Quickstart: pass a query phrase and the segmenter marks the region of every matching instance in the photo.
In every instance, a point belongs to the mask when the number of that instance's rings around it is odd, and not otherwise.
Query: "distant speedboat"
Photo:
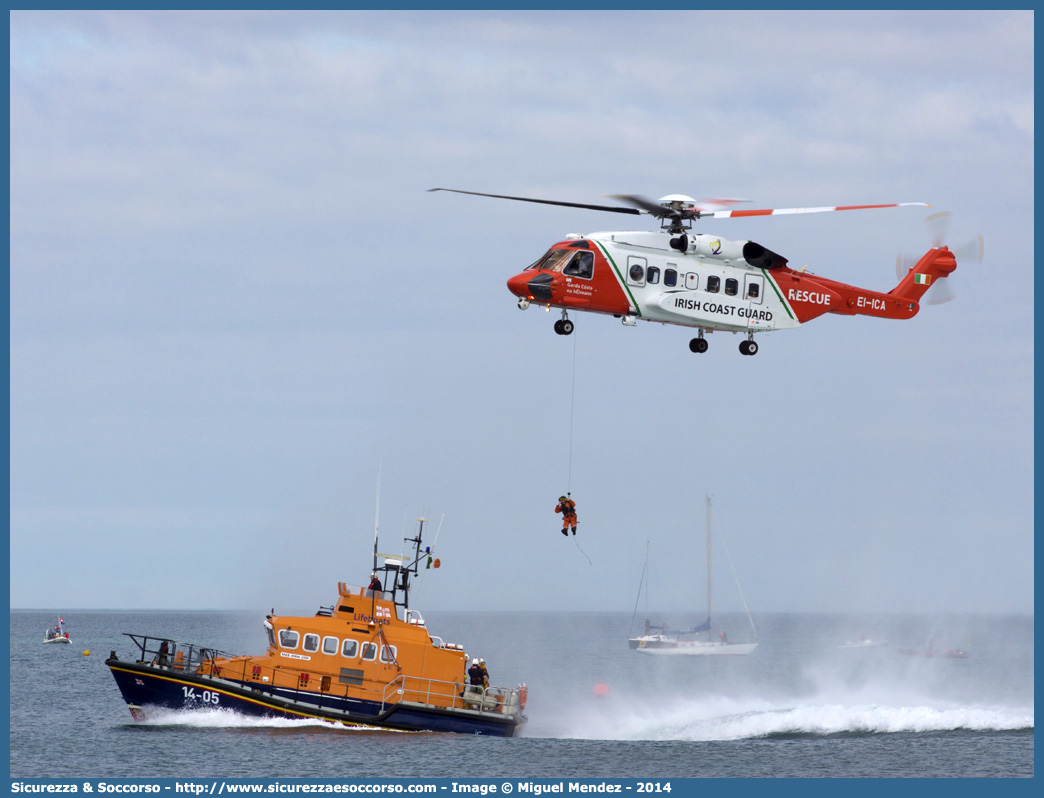
[[[929,658],[947,658],[966,659],[968,656],[966,652],[960,649],[951,649],[949,648],[937,650],[931,648],[923,650],[900,648],[899,653],[907,655],[918,656]]]
[[[45,632],[45,636],[42,643],[52,643],[69,644],[71,641],[69,635],[64,629],[64,619],[60,618],[56,626],[48,628]]]
[[[757,648],[757,633],[748,609],[747,614],[754,637],[753,642],[730,642],[723,630],[715,640],[711,631],[711,501],[709,495],[706,500],[707,511],[707,618],[704,623],[687,631],[668,631],[665,625],[656,627],[650,623],[647,611],[643,635],[629,639],[629,648],[649,655],[712,656],[741,656],[749,654]],[[649,566],[647,553],[646,571]],[[646,580],[643,573],[643,585]],[[740,584],[737,577],[737,589]]]
[[[933,640],[929,639],[928,643],[925,649],[913,649],[903,648],[897,649],[901,654],[931,658],[946,658],[965,659],[968,655],[964,650],[947,648],[943,649],[936,649]]]
[[[839,647],[844,649],[859,648],[867,648],[882,647],[888,644],[886,640],[874,640],[861,635],[860,639],[847,641]]]

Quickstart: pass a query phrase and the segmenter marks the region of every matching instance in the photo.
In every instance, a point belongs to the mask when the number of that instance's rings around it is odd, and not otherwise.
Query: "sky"
[[[422,515],[442,568],[424,573],[413,604],[423,610],[633,611],[649,550],[649,607],[698,615],[705,610],[705,496],[713,496],[715,607],[742,607],[720,540],[724,539],[751,612],[1033,612],[1034,110],[1032,12],[11,12],[10,481],[10,601],[13,608],[275,609],[284,614],[331,604],[338,581],[367,582],[377,522],[381,551],[395,553]],[[737,336],[715,334],[705,355],[689,353],[690,330],[579,313],[572,337],[553,334],[554,313],[518,309],[504,282],[570,233],[655,227],[643,218],[441,193],[435,187],[601,204],[609,194],[746,198],[757,208],[922,201],[951,213],[947,244],[985,237],[985,259],[958,265],[952,303],[927,306],[911,321],[833,316],[760,337],[757,357],[740,357]],[[922,207],[708,222],[699,231],[759,243],[822,275],[884,292],[894,287],[897,255],[922,255],[934,242]],[[566,541],[553,507],[566,490],[577,501],[579,535]]]

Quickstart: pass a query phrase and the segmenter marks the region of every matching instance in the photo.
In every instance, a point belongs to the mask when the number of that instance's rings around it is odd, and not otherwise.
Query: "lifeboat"
[[[375,541],[373,577],[368,587],[339,583],[333,604],[320,607],[314,616],[267,615],[263,623],[269,643],[262,655],[233,655],[211,648],[160,637],[125,632],[137,651],[123,660],[113,651],[106,662],[134,718],[143,721],[156,709],[194,710],[225,709],[249,715],[323,720],[343,726],[406,731],[436,731],[513,736],[525,722],[526,687],[493,687],[468,676],[469,657],[462,645],[446,642],[430,633],[420,613],[409,606],[410,584],[422,561],[431,566],[431,551],[420,549],[424,519],[415,538],[406,539],[414,548],[414,558],[377,554]]]

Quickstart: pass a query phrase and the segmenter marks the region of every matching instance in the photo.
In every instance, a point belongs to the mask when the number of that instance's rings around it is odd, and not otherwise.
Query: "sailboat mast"
[[[711,616],[711,598],[712,594],[711,585],[711,499],[709,495],[706,498],[706,530],[707,536],[706,540],[707,554],[707,614],[709,623]]]
[[[649,574],[648,570],[649,562],[649,550],[650,542],[647,537],[647,544],[645,572],[645,588],[646,586],[645,595],[645,600],[646,634],[648,634],[649,616],[648,606],[649,590]]]

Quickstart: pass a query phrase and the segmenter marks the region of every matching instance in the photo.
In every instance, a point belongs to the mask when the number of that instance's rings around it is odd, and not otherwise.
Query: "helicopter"
[[[671,194],[655,202],[637,195],[611,195],[629,206],[589,204],[438,188],[431,190],[616,213],[654,216],[660,220],[660,231],[616,231],[567,236],[506,284],[523,311],[533,305],[562,311],[553,328],[558,335],[570,335],[575,328],[569,311],[610,314],[629,327],[643,320],[697,329],[688,346],[694,354],[708,351],[707,334],[720,331],[744,334],[738,350],[749,357],[759,352],[755,334],[797,327],[827,313],[908,320],[917,314],[924,292],[956,271],[955,253],[939,242],[910,266],[894,288],[886,293],[865,289],[789,267],[788,259],[753,241],[734,241],[692,230],[693,222],[707,218],[717,219],[921,206],[932,207],[919,202],[823,207],[746,210],[731,207],[746,200],[721,199],[697,201],[687,195]]]

